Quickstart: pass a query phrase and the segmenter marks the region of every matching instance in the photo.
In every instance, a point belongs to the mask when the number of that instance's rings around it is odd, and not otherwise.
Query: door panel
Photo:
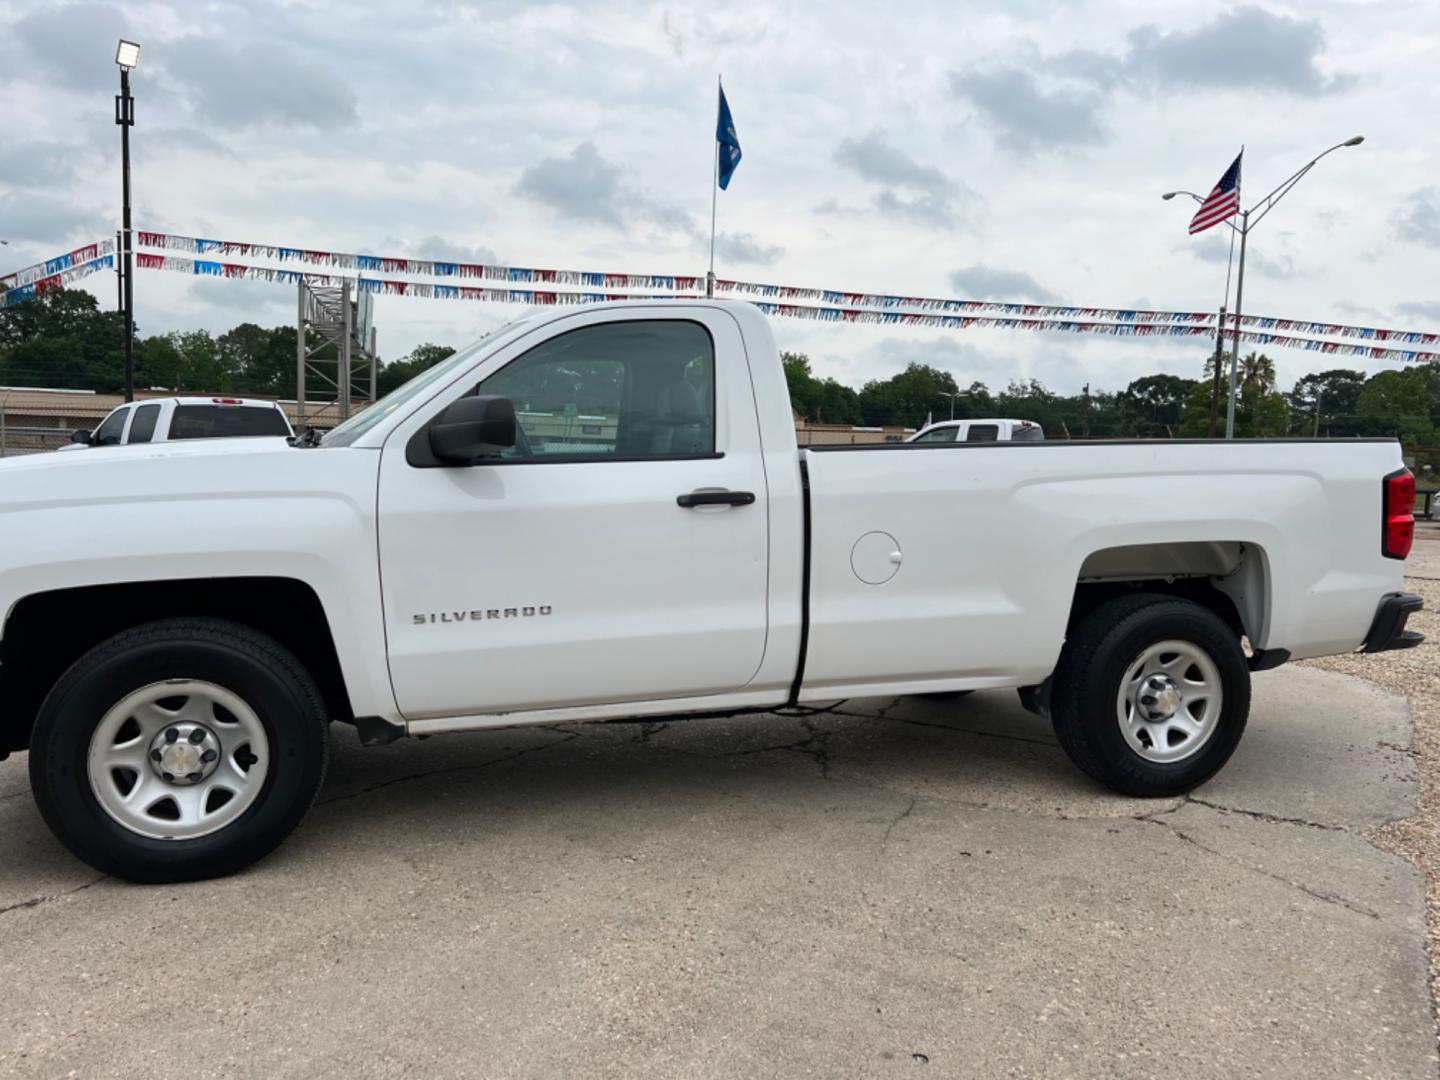
[[[767,500],[754,401],[738,328],[718,311],[700,319],[713,345],[713,384],[692,354],[694,337],[674,333],[676,320],[648,319],[624,341],[607,331],[582,340],[578,334],[600,323],[595,315],[572,316],[559,325],[581,344],[527,341],[483,365],[480,393],[504,392],[515,401],[525,441],[496,461],[467,467],[419,468],[406,464],[402,428],[381,453],[380,550],[392,684],[407,719],[720,693],[744,687],[760,666],[766,640]],[[701,488],[753,492],[750,505],[678,506],[677,498]],[[426,408],[426,418],[440,412],[460,391]]]

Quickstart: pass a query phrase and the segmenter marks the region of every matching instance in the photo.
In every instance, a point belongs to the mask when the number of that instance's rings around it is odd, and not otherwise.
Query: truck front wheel
[[[1244,732],[1250,701],[1249,669],[1235,634],[1215,613],[1195,603],[1158,594],[1136,594],[1105,603],[1079,621],[1069,633],[1053,680],[1051,716],[1060,744],[1080,769],[1118,793],[1143,797],[1173,796],[1188,791],[1210,779],[1229,759]]]
[[[90,650],[65,673],[42,704],[31,742],[29,769],[36,802],[51,831],[77,856],[102,872],[137,882],[172,882],[215,877],[242,869],[277,847],[310,808],[322,782],[328,758],[328,728],[320,691],[293,655],[277,642],[244,626],[223,619],[168,619],[124,631]]]

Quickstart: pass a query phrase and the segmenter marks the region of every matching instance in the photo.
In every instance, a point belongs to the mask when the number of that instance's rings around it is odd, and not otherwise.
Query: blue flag
[[[742,154],[731,113],[722,87],[719,92],[719,105],[716,134],[718,146],[718,185],[722,190],[726,189],[733,173],[741,160]]]

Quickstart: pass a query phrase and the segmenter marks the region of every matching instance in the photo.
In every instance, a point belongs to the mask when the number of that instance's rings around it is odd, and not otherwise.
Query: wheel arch
[[[120,631],[162,618],[200,616],[229,619],[274,638],[297,656],[320,688],[329,718],[352,721],[354,716],[329,621],[319,596],[309,584],[289,577],[239,576],[99,584],[37,592],[18,599],[7,615],[0,636],[0,756],[27,747],[40,704],[62,674],[87,651]]]
[[[1214,612],[1238,634],[1257,646],[1266,641],[1272,611],[1269,558],[1264,546],[1245,540],[1190,540],[1112,546],[1095,550],[1085,557],[1078,572],[1066,632],[1095,608],[1109,600],[1136,591],[1166,594],[1189,600]]]

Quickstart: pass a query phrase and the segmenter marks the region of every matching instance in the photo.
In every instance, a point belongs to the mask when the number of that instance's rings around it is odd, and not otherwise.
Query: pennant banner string
[[[622,300],[672,300],[689,298],[681,291],[642,294],[601,291],[540,290],[414,282],[387,278],[318,274],[237,263],[140,253],[136,255],[137,267],[198,275],[296,284],[302,280],[315,287],[338,287],[354,279],[358,289],[373,294],[533,305],[572,305]],[[1006,314],[982,315],[866,309],[862,307],[791,304],[759,300],[754,305],[767,315],[827,322],[920,326],[950,329],[987,328],[1093,334],[1127,337],[1208,337],[1214,329],[1203,324],[1135,322],[1114,318],[1058,319]],[[0,309],[68,285],[94,272],[115,267],[112,241],[88,245],[39,265],[58,267],[50,273],[37,276],[0,292]],[[1274,333],[1261,329],[1241,332],[1242,343],[1279,346],[1336,355],[1411,362],[1436,362],[1440,353],[1371,345],[1352,344]],[[665,285],[652,284],[656,279],[625,276],[629,286],[677,289],[677,282],[699,280],[670,278]],[[18,281],[31,267],[5,279]]]
[[[8,292],[19,286],[30,284],[114,251],[114,240],[107,240],[77,248],[70,252],[23,269],[0,277],[0,293]]]
[[[36,278],[0,293],[0,308],[5,308],[34,298],[49,291],[67,286],[80,279],[99,270],[114,269],[115,255],[111,252],[85,262],[68,264],[65,268],[53,273]],[[105,245],[92,245],[88,248],[76,249],[82,252],[95,250]],[[107,242],[112,250],[114,242]]]
[[[329,269],[524,284],[547,284],[610,289],[645,289],[690,292],[704,289],[701,276],[632,274],[548,269],[354,254],[191,237],[142,230],[137,233],[137,246],[198,254],[241,256]],[[776,285],[719,278],[715,284],[718,293],[770,301],[818,301],[828,306],[944,314],[980,314],[1027,318],[1100,320],[1134,324],[1177,323],[1214,329],[1217,313],[1018,303],[984,300],[931,298]],[[1258,330],[1296,332],[1308,335],[1430,345],[1440,343],[1440,334],[1255,315],[1243,315],[1240,324]]]
[[[325,274],[137,252],[137,267],[195,275],[256,280],[293,285],[302,282],[313,287],[337,287],[355,282],[358,290],[373,294],[517,304],[526,306],[577,305],[624,300],[672,301],[701,298],[673,292],[647,294],[598,291],[542,290],[415,282],[386,278]],[[753,302],[766,315],[826,322],[918,326],[952,329],[987,328],[1108,335],[1122,337],[1210,337],[1214,329],[1199,325],[1083,320],[1059,320],[1022,317],[865,310],[859,308]],[[1440,353],[1336,342],[1257,331],[1241,331],[1241,342],[1286,347],[1337,355],[1412,362],[1440,361]]]

